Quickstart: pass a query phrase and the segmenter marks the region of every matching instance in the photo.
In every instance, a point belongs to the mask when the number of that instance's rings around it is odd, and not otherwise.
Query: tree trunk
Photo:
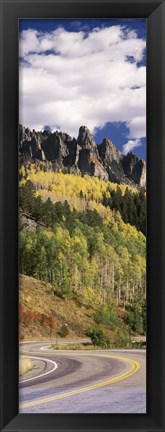
[[[127,277],[126,291],[126,306],[128,304],[128,300],[129,290],[128,278]]]

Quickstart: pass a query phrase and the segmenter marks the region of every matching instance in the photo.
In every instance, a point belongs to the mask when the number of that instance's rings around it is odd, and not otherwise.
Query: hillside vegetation
[[[77,303],[74,299],[62,299],[54,293],[54,288],[52,285],[28,276],[20,275],[19,316],[19,332],[20,340],[52,340],[62,348],[61,339],[81,340],[83,338],[87,339],[91,331],[97,332],[98,331],[108,338],[110,347],[130,347],[131,343],[130,338],[128,312],[121,307],[116,308],[116,304],[112,301],[109,309],[110,315],[106,322],[97,324],[100,312],[100,308],[95,306],[90,307],[86,307]]]
[[[20,275],[20,312],[19,316],[20,320],[20,339],[23,340],[46,340],[51,338],[54,340],[64,337],[67,339],[78,339],[87,338],[86,333],[87,329],[96,327],[96,323],[94,319],[95,314],[95,310],[92,308],[77,304],[74,299],[65,299],[65,301],[58,296],[54,294],[54,288],[52,285],[28,276]],[[102,326],[107,333],[112,344],[118,340],[117,334],[108,327]],[[65,331],[66,324],[68,330]]]
[[[21,222],[19,243],[20,255],[19,261],[21,273],[39,280],[51,285],[51,293],[66,304],[67,300],[75,303],[79,309],[83,307],[91,311],[95,326],[103,326],[107,330],[115,334],[119,343],[123,340],[127,340],[131,332],[141,334],[145,333],[146,255],[145,235],[141,231],[145,232],[145,192],[131,189],[92,177],[61,173],[47,172],[40,170],[34,165],[28,169],[22,168],[20,174],[20,207],[22,212],[36,221],[36,226],[32,229],[28,224]],[[49,304],[49,293],[45,302]],[[51,307],[47,315],[51,316]]]

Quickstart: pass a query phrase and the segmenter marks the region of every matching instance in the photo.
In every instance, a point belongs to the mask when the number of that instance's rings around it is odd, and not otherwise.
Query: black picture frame
[[[50,0],[1,0],[1,38],[1,145],[0,149],[1,173],[1,318],[1,431],[7,431],[85,431],[148,431],[161,432],[165,431],[165,381],[164,368],[165,364],[164,337],[164,317],[165,313],[164,296],[164,268],[163,264],[165,256],[164,248],[165,190],[165,145],[164,141],[165,105],[165,1],[155,0],[89,0],[60,1]],[[147,18],[147,169],[147,301],[147,414],[97,414],[18,414],[18,152],[17,148],[18,136],[18,18],[51,18]]]

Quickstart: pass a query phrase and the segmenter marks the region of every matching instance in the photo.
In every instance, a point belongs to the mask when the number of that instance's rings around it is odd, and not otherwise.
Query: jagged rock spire
[[[97,146],[95,141],[92,135],[89,130],[86,126],[81,126],[79,130],[79,134],[78,137],[77,142],[82,148],[91,150],[92,149],[97,149]]]
[[[145,187],[146,183],[146,165],[144,161],[132,153],[129,153],[125,156],[117,149],[109,139],[104,138],[101,144],[97,145],[89,129],[85,126],[80,126],[79,133],[77,140],[62,132],[57,131],[53,133],[47,131],[39,132],[33,131],[20,125],[19,130],[19,149],[20,163],[23,163],[28,160],[32,161],[41,160],[45,163],[49,162],[53,167],[55,164],[56,169],[71,168],[77,171],[115,182],[120,183],[132,184]]]

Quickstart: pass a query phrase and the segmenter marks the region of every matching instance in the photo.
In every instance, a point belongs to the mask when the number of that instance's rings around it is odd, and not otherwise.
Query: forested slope
[[[19,242],[20,256],[19,260],[21,273],[51,284],[54,293],[63,299],[73,299],[81,307],[93,308],[95,316],[95,323],[118,333],[118,338],[127,338],[130,332],[145,334],[146,261],[145,216],[145,192],[119,185],[93,177],[70,174],[58,173],[50,171],[45,172],[32,164],[28,170],[23,167],[20,171],[20,190],[19,197],[21,214],[27,217],[20,217],[20,237]],[[127,312],[127,321],[119,317],[119,309]],[[32,228],[27,222],[30,217],[36,222]]]

